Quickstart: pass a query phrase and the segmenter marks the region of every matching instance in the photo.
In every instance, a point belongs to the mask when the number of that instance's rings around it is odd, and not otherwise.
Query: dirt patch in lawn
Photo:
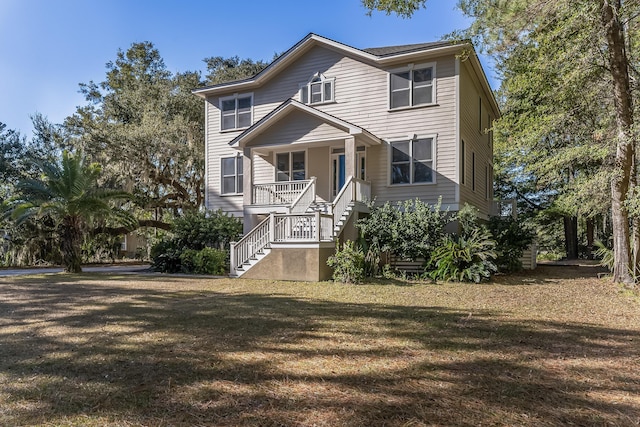
[[[230,425],[344,426],[499,425],[638,425],[640,421],[640,304],[637,297],[598,277],[595,267],[543,267],[533,272],[497,277],[493,283],[477,285],[401,282],[354,285],[213,279],[195,279],[160,276],[64,275],[0,279],[0,425]]]

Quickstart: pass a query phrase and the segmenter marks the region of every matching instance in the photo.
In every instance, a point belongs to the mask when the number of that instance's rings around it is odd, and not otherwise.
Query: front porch
[[[371,184],[358,178],[348,177],[345,184],[332,202],[317,203],[315,191],[316,178],[312,178],[303,184],[297,181],[282,183],[259,184],[254,186],[252,193],[264,204],[252,206],[259,210],[270,209],[268,214],[252,213],[253,218],[262,220],[246,234],[240,241],[231,243],[231,275],[240,276],[256,265],[275,248],[299,250],[335,248],[335,240],[345,232],[345,228],[349,223],[353,224],[353,213],[368,212],[367,202],[371,200]],[[318,281],[325,275],[326,269],[314,260],[309,268],[318,272]],[[269,274],[269,278],[288,276],[285,264],[282,264],[280,274]],[[300,280],[309,280],[307,272]]]

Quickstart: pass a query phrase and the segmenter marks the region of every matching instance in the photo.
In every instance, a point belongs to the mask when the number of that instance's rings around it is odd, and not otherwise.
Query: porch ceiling
[[[313,143],[334,141],[354,137],[360,142],[366,145],[376,145],[382,142],[379,138],[362,128],[318,109],[301,103],[290,98],[243,132],[229,143],[233,148],[256,147],[265,147],[298,143]]]

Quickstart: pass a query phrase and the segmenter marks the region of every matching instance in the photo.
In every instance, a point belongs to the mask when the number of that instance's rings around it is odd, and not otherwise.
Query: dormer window
[[[326,78],[322,73],[316,73],[307,83],[300,88],[300,99],[303,104],[320,104],[334,101],[334,94],[335,78]]]

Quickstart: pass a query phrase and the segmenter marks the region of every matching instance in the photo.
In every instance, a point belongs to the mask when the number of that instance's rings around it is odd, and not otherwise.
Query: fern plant
[[[496,259],[495,244],[487,230],[479,227],[458,238],[447,236],[441,245],[434,250],[430,261],[434,268],[429,274],[432,279],[436,280],[470,282],[478,283],[483,280],[489,279],[491,275],[497,271],[497,267],[494,261]]]
[[[600,259],[600,265],[606,267],[609,271],[613,271],[614,259],[614,254],[613,250],[608,248],[600,241],[595,241],[594,244],[598,249],[595,252],[595,256]]]

